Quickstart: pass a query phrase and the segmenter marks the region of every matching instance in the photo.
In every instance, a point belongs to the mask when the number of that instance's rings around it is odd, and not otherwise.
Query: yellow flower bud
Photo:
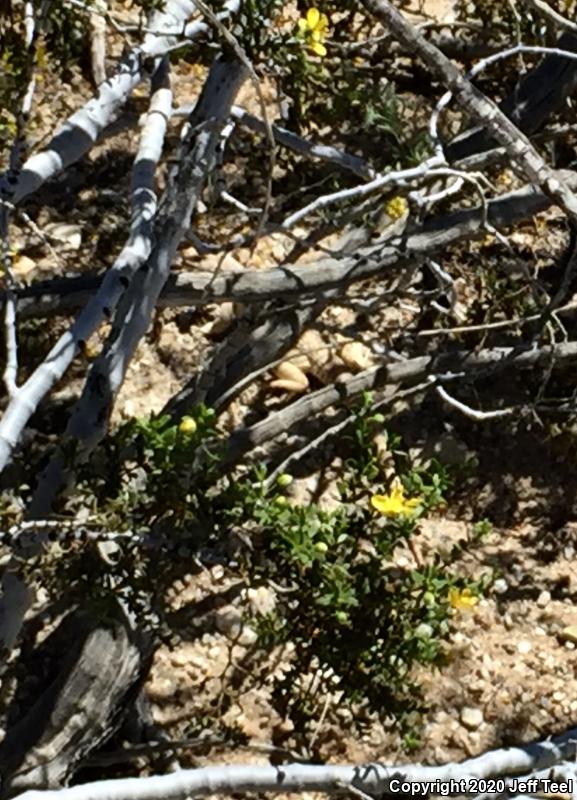
[[[179,427],[179,432],[185,435],[190,436],[196,433],[198,427],[196,422],[193,417],[188,416],[182,417]]]

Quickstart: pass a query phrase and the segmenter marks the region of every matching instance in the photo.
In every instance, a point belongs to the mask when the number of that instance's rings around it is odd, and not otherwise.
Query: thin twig
[[[511,407],[504,409],[489,411],[483,411],[475,409],[460,401],[455,398],[442,386],[437,386],[436,391],[439,396],[452,407],[456,409],[470,419],[476,422],[486,421],[511,415],[517,411],[516,407]]]
[[[577,24],[569,20],[554,9],[544,0],[522,0],[526,5],[535,10],[545,17],[554,24],[566,30],[573,32],[577,32]]]

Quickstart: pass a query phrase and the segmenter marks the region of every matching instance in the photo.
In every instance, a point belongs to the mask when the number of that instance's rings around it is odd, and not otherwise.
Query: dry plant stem
[[[556,739],[518,747],[509,747],[488,752],[476,758],[440,766],[403,765],[391,766],[376,763],[364,765],[319,765],[288,764],[280,766],[263,765],[217,766],[186,770],[171,775],[109,780],[53,791],[32,791],[22,794],[18,800],[161,800],[184,800],[189,797],[246,792],[297,793],[314,791],[338,794],[343,792],[343,787],[350,787],[371,797],[379,797],[392,794],[391,781],[435,781],[466,780],[536,772],[575,758],[577,731],[573,729]]]
[[[345,418],[336,423],[331,425],[319,435],[311,439],[299,449],[293,450],[289,454],[267,477],[263,483],[266,488],[271,488],[275,483],[279,475],[284,474],[293,462],[302,462],[305,457],[320,447],[325,442],[350,427],[354,421],[355,418],[353,414],[346,414]]]
[[[261,82],[249,58],[237,39],[228,28],[224,26],[218,16],[206,4],[203,0],[193,0],[194,4],[202,13],[216,28],[223,38],[232,49],[236,57],[244,67],[254,87],[258,100],[265,128],[265,134],[269,146],[268,155],[268,170],[266,180],[265,199],[262,211],[255,235],[256,239],[260,237],[265,229],[272,200],[272,185],[276,159],[276,149],[275,140],[268,116],[267,105],[262,91]]]
[[[302,448],[292,451],[265,479],[264,484],[268,489],[274,484],[279,475],[285,472],[294,461],[300,461],[329,440],[353,425],[356,419],[356,415],[345,412],[344,418],[331,425],[318,436],[308,441]],[[396,387],[392,385],[386,387],[380,398],[371,405],[372,412],[382,409],[401,399],[407,399],[427,391],[430,387],[430,381],[426,381],[403,391],[397,391]]]
[[[549,57],[553,56],[570,61],[577,62],[577,53],[573,51],[555,48],[518,44],[508,49],[491,55],[477,63],[466,75],[466,80],[472,80],[496,62],[526,53],[531,54],[543,54]],[[431,116],[429,127],[429,132],[437,152],[442,152],[439,137],[438,122],[441,111],[447,107],[451,100],[453,95],[452,91],[448,91],[438,102]],[[571,83],[568,79],[566,83],[568,94]],[[447,150],[451,152],[453,143],[449,143]],[[457,146],[462,137],[457,137],[455,146]],[[514,114],[518,109],[514,108],[509,110]],[[523,130],[520,125],[519,130]]]
[[[314,321],[325,307],[324,303],[308,304],[300,308],[284,307],[278,304],[274,307],[266,308],[262,314],[254,314],[253,306],[238,320],[234,329],[202,369],[167,403],[161,413],[170,415],[175,419],[180,418],[192,407],[203,403],[217,411],[228,405],[243,388],[296,344],[304,329]]]
[[[333,147],[317,144],[276,124],[272,124],[271,128],[275,141],[281,145],[309,157],[328,161],[363,178],[370,180],[375,177],[375,171],[364,159]],[[234,105],[231,115],[233,119],[248,129],[260,134],[266,134],[266,123],[240,107]]]
[[[457,410],[468,418],[476,422],[482,422],[512,415],[517,409],[514,407],[489,411],[483,411],[476,409],[456,399],[442,386],[438,386],[436,389],[437,394],[449,405]]]
[[[91,147],[107,124],[113,119],[132,89],[144,76],[140,61],[146,56],[157,56],[174,40],[174,27],[182,27],[194,6],[186,0],[167,2],[164,13],[154,13],[151,24],[158,34],[148,34],[142,47],[133,51],[122,64],[115,76],[101,86],[98,97],[74,114],[56,135],[47,150],[28,159],[21,172],[13,195],[16,202],[38,188],[43,182],[80,157]],[[148,245],[145,234],[138,231],[134,216],[127,246],[131,251],[120,254],[127,260],[127,264],[116,262],[107,286],[108,295],[100,295],[97,300],[90,303],[68,331],[58,340],[45,359],[11,400],[0,423],[0,472],[5,468],[25,426],[38,404],[64,374],[82,342],[86,341],[102,321],[109,317],[129,281],[128,277],[118,274],[126,266],[130,274],[139,266],[142,253],[146,259]],[[195,23],[196,27],[185,26],[191,35],[205,29],[204,23]],[[166,122],[164,118],[159,143],[161,150]],[[146,147],[158,148],[156,143],[150,143]],[[160,136],[158,127],[151,135]],[[142,219],[142,223],[148,225],[150,221]],[[163,33],[167,30],[173,31],[170,35]],[[0,191],[4,183],[0,179]]]
[[[192,215],[214,162],[221,132],[227,121],[232,103],[246,77],[246,69],[237,61],[229,62],[219,57],[213,64],[196,107],[189,120],[187,137],[183,144],[181,158],[175,183],[169,186],[159,216],[157,240],[147,263],[138,273],[119,305],[113,326],[102,354],[93,365],[81,397],[74,409],[64,439],[75,444],[76,461],[85,459],[106,432],[112,405],[125,377],[126,371],[139,343],[149,326],[161,291],[167,279],[178,247],[190,225]],[[53,458],[41,477],[30,510],[31,516],[47,516],[55,496],[71,476],[72,464],[65,464],[64,454],[60,451]]]
[[[105,276],[97,292],[89,301],[70,328],[61,336],[46,358],[19,389],[7,407],[0,422],[0,471],[5,467],[28,419],[44,396],[62,376],[80,347],[105,319],[109,319],[137,270],[144,264],[151,251],[153,226],[157,206],[154,185],[154,172],[162,151],[172,100],[168,77],[168,62],[163,60],[154,76],[150,109],[142,131],[140,144],[133,167],[131,193],[132,218],[127,242],[116,260]]]
[[[559,176],[545,161],[533,147],[527,137],[519,131],[503,112],[468,81],[453,64],[435,47],[386,0],[362,0],[364,7],[389,28],[395,37],[413,54],[420,56],[423,60],[455,96],[461,106],[481,124],[485,126],[492,137],[502,146],[531,182],[538,186],[560,206],[573,223],[577,225],[577,197]]]
[[[0,424],[0,470],[6,465],[23,429],[38,403],[63,372],[58,372],[58,365],[67,366],[75,349],[75,342],[83,337],[82,331],[91,332],[115,307],[135,271],[144,263],[151,250],[152,227],[156,211],[156,197],[154,189],[154,170],[162,151],[167,121],[170,115],[172,96],[168,83],[168,63],[163,59],[154,77],[150,109],[141,136],[140,146],[134,164],[132,178],[132,218],[128,241],[117,260],[105,277],[98,291],[85,308],[69,331],[60,339],[47,358],[20,389],[8,405]],[[17,574],[19,564],[13,560],[6,568],[2,582],[2,596],[0,600],[0,647],[12,648],[30,597],[29,591],[21,582]]]
[[[151,33],[147,34],[142,45],[131,50],[121,61],[114,75],[100,86],[97,95],[71,116],[55,134],[47,149],[30,157],[23,166],[14,194],[14,201],[18,203],[35,191],[45,182],[75,162],[88,152],[100,137],[105,127],[115,120],[130,94],[139,83],[153,72],[158,64],[158,59],[183,35],[194,36],[206,30],[206,25],[197,22],[197,28],[186,33],[185,24],[195,7],[191,0],[168,0],[162,12],[154,12],[149,22]],[[154,59],[148,66],[147,59]]]
[[[339,258],[322,258],[308,265],[287,265],[264,271],[248,271],[236,274],[221,274],[215,278],[212,272],[181,273],[170,276],[159,302],[162,307],[196,306],[229,301],[248,303],[280,298],[285,299],[315,295],[335,288],[342,294],[348,286],[383,273],[396,266],[409,265],[459,242],[485,235],[483,206],[433,218],[407,231],[405,239],[387,241],[384,245],[376,243],[357,251],[356,255]],[[100,279],[94,275],[46,281],[18,291],[20,316],[26,318],[70,312],[89,299],[90,295],[99,285]],[[534,187],[529,186],[487,202],[486,222],[493,228],[499,229],[529,218],[551,206],[550,199]],[[561,174],[568,185],[577,188],[577,174],[568,171]]]
[[[444,159],[443,155],[435,155],[415,167],[376,175],[372,180],[364,184],[317,197],[307,205],[287,217],[280,226],[281,231],[288,230],[307,216],[314,212],[340,202],[357,198],[361,198],[386,188],[392,188],[405,185],[409,182],[421,178],[448,174],[444,168]]]
[[[368,369],[342,382],[338,382],[301,398],[287,407],[270,415],[264,420],[249,427],[237,430],[228,439],[223,461],[229,466],[236,463],[250,451],[273,440],[307,419],[311,419],[331,406],[348,403],[357,398],[364,392],[387,386],[411,386],[426,379],[430,382],[430,387],[460,381],[474,381],[478,373],[486,374],[489,370],[494,377],[500,370],[515,370],[545,368],[551,365],[564,367],[577,361],[577,342],[569,342],[554,346],[547,346],[537,349],[491,348],[472,353],[467,351],[415,358],[402,362]]]
[[[106,60],[106,26],[107,0],[97,0],[96,7],[97,10],[89,15],[90,44],[91,48],[91,61],[92,75],[95,85],[98,86],[107,79],[105,62]]]
[[[553,114],[562,109],[567,99],[572,93],[577,83],[577,64],[572,60],[549,53],[539,64],[524,75],[514,90],[500,105],[501,110],[526,134],[533,134]],[[485,128],[481,127],[461,133],[445,146],[445,153],[449,161],[453,162],[494,147],[494,143]],[[557,46],[561,50],[577,53],[577,38],[573,33],[566,32],[558,39]]]
[[[4,319],[6,346],[6,364],[3,377],[8,397],[12,398],[17,394],[18,352],[17,329],[17,302],[15,291],[17,284],[12,267],[12,258],[10,250],[10,215],[17,177],[27,148],[26,127],[32,105],[36,81],[35,76],[35,62],[36,56],[35,39],[36,23],[34,7],[31,2],[26,2],[23,7],[24,19],[25,44],[27,52],[27,66],[20,108],[17,114],[16,127],[16,137],[10,152],[8,172],[0,179],[0,222],[1,258],[6,284],[6,299]],[[44,10],[44,5],[41,10],[41,15]]]
[[[432,337],[457,335],[465,333],[480,332],[487,332],[493,330],[505,329],[513,327],[523,326],[542,319],[543,313],[527,316],[475,325],[465,326],[458,326],[451,328],[445,328],[431,329],[420,331],[414,330],[414,335],[418,337]],[[577,302],[572,301],[564,305],[554,309],[556,314],[568,313],[577,310]]]

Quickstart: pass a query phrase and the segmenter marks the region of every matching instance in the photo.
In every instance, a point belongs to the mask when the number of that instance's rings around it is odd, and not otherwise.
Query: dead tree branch
[[[187,137],[183,142],[177,178],[168,188],[159,216],[157,241],[145,266],[137,274],[119,305],[113,326],[102,354],[95,362],[88,377],[84,391],[69,421],[65,437],[76,442],[78,458],[85,458],[105,433],[112,405],[138,344],[148,328],[161,291],[168,277],[178,247],[190,225],[190,220],[214,161],[221,131],[227,121],[231,106],[246,76],[246,69],[237,61],[230,62],[219,58],[214,62],[196,107],[188,121]],[[40,479],[31,508],[31,515],[41,517],[47,516],[54,497],[68,478],[63,456],[60,452],[53,458]]]
[[[256,303],[277,298],[285,300],[335,290],[344,292],[348,286],[378,275],[398,265],[404,265],[441,251],[452,245],[484,234],[483,207],[477,207],[431,218],[420,225],[409,228],[403,242],[393,240],[383,245],[373,244],[359,251],[355,256],[340,258],[322,258],[306,266],[286,265],[264,271],[251,270],[236,274],[223,273],[216,276],[206,272],[182,273],[170,276],[158,301],[161,307],[196,306],[231,301],[242,303]],[[47,281],[17,290],[18,312],[23,318],[37,317],[68,313],[84,303],[101,283],[98,275]],[[552,206],[551,199],[532,185],[487,201],[487,222],[498,231],[530,218]],[[571,171],[562,171],[561,176],[570,187],[577,189],[577,175]]]
[[[363,0],[364,7],[389,28],[402,45],[412,53],[419,55],[455,97],[462,107],[474,116],[479,123],[484,125],[494,140],[503,146],[514,163],[518,165],[528,179],[543,190],[552,200],[562,208],[573,223],[577,225],[577,198],[573,192],[537,152],[530,142],[495,104],[474,87],[448,59],[435,47],[386,0]]]
[[[237,463],[251,450],[261,446],[290,431],[304,420],[311,419],[332,406],[351,403],[364,392],[380,389],[387,386],[408,387],[427,379],[431,388],[449,383],[474,381],[477,373],[496,375],[503,370],[517,370],[545,368],[551,365],[560,369],[577,361],[577,343],[569,342],[555,346],[548,346],[537,349],[530,347],[524,349],[504,348],[485,349],[475,353],[467,351],[452,353],[442,353],[437,356],[423,356],[396,363],[370,368],[346,380],[326,387],[304,397],[252,426],[235,431],[227,440],[224,458],[228,466]]]
[[[418,781],[425,785],[437,781],[469,781],[473,778],[486,778],[536,773],[575,758],[577,731],[573,729],[558,738],[520,747],[511,747],[487,752],[481,756],[442,766],[422,766],[408,765],[388,766],[379,764],[355,765],[322,765],[288,764],[280,766],[246,765],[218,766],[182,771],[172,775],[110,780],[54,791],[24,793],[20,800],[156,800],[161,797],[171,800],[183,800],[187,797],[222,793],[253,792],[292,792],[319,791],[338,794],[348,787],[368,797],[373,798],[398,794],[403,781]]]

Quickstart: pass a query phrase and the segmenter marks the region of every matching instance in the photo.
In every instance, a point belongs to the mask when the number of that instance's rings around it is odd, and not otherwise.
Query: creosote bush
[[[453,566],[465,547],[473,547],[486,531],[485,524],[443,558],[438,554],[411,566],[397,555],[410,549],[421,520],[444,504],[451,481],[445,469],[434,461],[424,469],[413,466],[398,437],[383,431],[384,416],[372,411],[373,397],[366,393],[344,443],[344,469],[338,484],[342,502],[333,510],[295,503],[288,494],[293,478],[287,472],[270,481],[263,467],[243,476],[221,475],[213,410],[199,406],[176,423],[166,416],[135,420],[121,427],[84,472],[74,503],[92,509],[95,527],[132,533],[130,538],[121,541],[111,563],[105,564],[89,551],[71,552],[63,564],[52,563],[54,585],[63,582],[76,597],[91,598],[96,608],[105,609],[111,580],[135,611],[172,636],[164,623],[163,594],[178,569],[208,547],[213,554],[220,553],[228,573],[241,577],[252,589],[269,588],[277,599],[271,608],[248,619],[259,635],[256,647],[266,653],[290,643],[293,654],[282,676],[275,679],[274,695],[280,711],[302,721],[314,716],[315,700],[305,688],[308,675],[317,674],[324,691],[337,692],[345,702],[405,721],[424,707],[412,669],[418,664],[442,667],[446,662],[453,615],[475,605],[492,580],[488,573],[474,580],[460,574]],[[390,457],[386,471],[374,441],[376,434],[386,437]],[[245,544],[231,557],[231,537]],[[206,470],[192,472],[204,453]]]

